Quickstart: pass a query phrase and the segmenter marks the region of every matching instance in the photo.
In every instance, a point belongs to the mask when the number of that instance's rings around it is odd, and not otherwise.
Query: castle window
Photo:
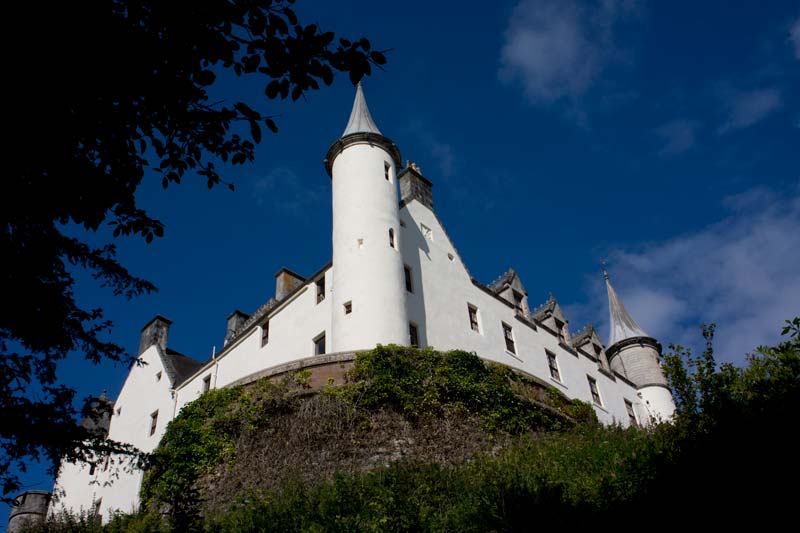
[[[101,511],[102,498],[99,498],[94,504],[93,512],[95,516],[99,516]]]
[[[316,302],[318,303],[322,302],[325,298],[325,279],[323,275],[316,283],[316,288],[317,292],[316,297]]]
[[[266,345],[268,343],[269,339],[269,321],[266,321],[262,326],[262,330],[261,345],[262,347]]]
[[[90,463],[89,474],[90,475],[94,475],[96,470],[96,465],[92,463],[91,465]]]
[[[515,344],[513,336],[512,327],[504,323],[502,325],[504,336],[506,348],[507,351],[513,354],[516,354],[515,348]]]
[[[560,372],[556,358],[556,355],[546,349],[546,354],[548,362],[549,369],[551,377],[555,380],[561,382]]]
[[[587,376],[593,403],[599,406],[602,406],[602,401],[598,389],[596,380],[590,376]]]
[[[359,249],[363,249],[364,245],[364,240],[363,238],[359,238],[357,241],[357,244]]]
[[[391,227],[389,230],[389,241],[390,247],[397,249],[396,248],[394,231]]]
[[[106,456],[104,460],[103,471],[107,471],[110,463],[110,455],[106,455]]]
[[[518,291],[512,290],[513,293],[514,305],[517,312],[522,313],[523,309],[523,296]]]
[[[419,347],[419,340],[418,329],[417,325],[413,323],[409,323],[409,335],[410,345],[415,347]]]
[[[321,355],[326,353],[326,345],[325,334],[324,332],[314,339],[314,355]]]
[[[155,378],[156,382],[159,382],[161,380],[162,376],[162,372],[160,371],[156,373]]]
[[[405,284],[406,288],[409,293],[414,293],[413,289],[412,276],[411,268],[408,266],[404,266],[404,272]]]
[[[149,435],[151,436],[155,434],[157,426],[158,415],[158,411],[154,411],[150,416],[151,420],[150,422],[150,426]]]
[[[471,330],[477,332],[475,333],[480,333],[480,329],[478,319],[478,313],[476,307],[468,304],[468,312]]]
[[[202,392],[206,392],[210,390],[211,376],[210,374],[203,378],[202,391]]]
[[[353,302],[349,301],[343,304],[344,310],[344,314],[347,315],[352,313],[352,303]]]
[[[631,403],[628,399],[624,399],[624,402],[629,419],[630,426],[638,426],[638,422],[636,418],[632,402]]]
[[[384,174],[386,181],[391,181],[390,175],[391,171],[391,166],[388,162],[384,162]]]
[[[116,410],[116,415],[119,416],[120,416],[122,411],[122,407],[120,405]]]
[[[567,343],[567,329],[565,323],[555,318],[555,325],[558,337],[560,343]]]

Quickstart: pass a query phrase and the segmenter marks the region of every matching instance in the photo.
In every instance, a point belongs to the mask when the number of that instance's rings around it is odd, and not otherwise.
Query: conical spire
[[[610,318],[610,328],[608,348],[623,340],[636,337],[649,337],[629,314],[619,299],[614,289],[611,284],[607,271],[603,267],[603,272],[608,294]]]
[[[355,99],[349,120],[343,133],[342,137],[355,133],[370,133],[381,134],[370,114],[364,95],[360,80],[357,86]]]

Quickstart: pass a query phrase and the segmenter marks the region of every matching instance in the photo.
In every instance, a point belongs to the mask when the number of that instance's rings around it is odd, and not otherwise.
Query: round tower
[[[670,420],[676,409],[672,395],[660,364],[661,346],[659,342],[645,333],[623,306],[610,282],[608,274],[603,271],[608,293],[610,317],[610,328],[609,345],[606,351],[609,364],[612,370],[624,376],[637,387],[638,394],[647,413],[651,420],[659,419],[665,421]]]
[[[46,516],[51,494],[45,491],[32,490],[23,493],[15,498],[10,511],[7,532],[12,533],[31,527],[36,524],[43,522]]]
[[[333,255],[332,280],[332,327],[329,350],[335,352],[373,348],[377,344],[409,345],[409,325],[406,308],[406,291],[404,279],[404,265],[400,245],[401,236],[398,211],[397,171],[401,158],[398,148],[391,140],[381,134],[369,113],[360,82],[349,121],[342,136],[332,144],[326,156],[325,165],[332,181],[332,211],[333,217],[332,240]]]

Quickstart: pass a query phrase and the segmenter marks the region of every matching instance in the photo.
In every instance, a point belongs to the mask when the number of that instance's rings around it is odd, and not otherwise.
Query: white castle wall
[[[277,365],[314,355],[314,340],[323,332],[326,336],[326,345],[331,346],[331,303],[332,269],[328,268],[324,273],[326,292],[325,299],[317,304],[316,284],[311,280],[290,297],[288,301],[269,312],[269,338],[267,344],[262,346],[262,326],[254,327],[248,334],[236,340],[219,354],[216,360],[207,365],[181,385],[177,392],[179,409],[199,396],[203,390],[203,379],[211,374],[211,388],[224,387],[246,376]],[[333,351],[328,347],[327,352]]]
[[[168,423],[175,416],[175,402],[171,393],[172,384],[163,365],[156,346],[152,346],[141,354],[139,359],[143,364],[133,366],[114,405],[114,413],[110,420],[108,437],[113,440],[128,443],[145,452],[153,451],[161,439]],[[106,469],[103,465],[96,467],[94,475],[89,475],[89,465],[64,464],[59,474],[54,492],[55,496],[51,509],[55,511],[66,509],[76,512],[93,510],[99,500],[102,517],[107,520],[110,509],[130,512],[138,506],[138,493],[142,476],[141,470],[128,473],[115,468],[123,459],[115,457]],[[151,414],[158,412],[156,430],[150,436]],[[108,481],[114,482],[108,487]]]
[[[542,328],[534,328],[516,315],[515,310],[474,284],[438,219],[431,210],[416,201],[411,201],[399,212],[403,224],[403,258],[414,274],[414,293],[406,295],[409,320],[418,324],[421,344],[442,350],[461,349],[475,352],[483,358],[499,362],[539,377],[552,384],[568,396],[593,403],[587,376],[593,377],[596,381],[603,405],[594,407],[599,419],[606,423],[617,422],[628,426],[628,417],[624,402],[625,398],[634,405],[641,420],[642,406],[636,390],[632,385],[618,378],[611,378],[598,370],[598,363],[583,355],[575,355],[559,345],[557,337]],[[554,381],[550,376],[545,348],[556,355],[561,377],[561,382]],[[506,351],[502,322],[512,327],[516,348],[516,355]],[[471,330],[467,304],[477,307],[480,327],[480,333]]]

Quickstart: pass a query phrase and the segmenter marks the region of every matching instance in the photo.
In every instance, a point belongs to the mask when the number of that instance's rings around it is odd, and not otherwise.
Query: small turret
[[[661,345],[656,339],[648,335],[636,322],[624,307],[610,282],[608,273],[603,269],[609,300],[610,323],[609,344],[606,350],[608,361],[612,370],[624,376],[636,386],[640,397],[651,419],[670,420],[675,410],[675,405],[665,377],[660,365]]]

